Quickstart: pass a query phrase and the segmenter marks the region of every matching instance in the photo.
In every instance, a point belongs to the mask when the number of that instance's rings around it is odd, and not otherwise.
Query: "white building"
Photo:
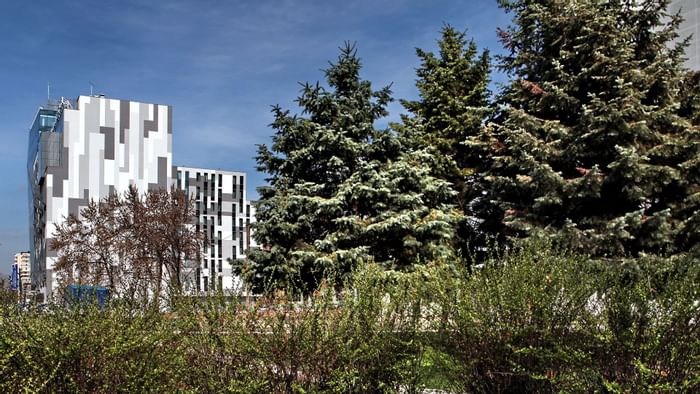
[[[195,195],[200,212],[197,219],[202,231],[207,231],[208,243],[200,269],[196,270],[200,277],[199,289],[208,290],[213,282],[216,288],[233,289],[235,284],[227,258],[241,258],[250,244],[247,226],[255,215],[245,195],[245,173],[181,167],[178,171],[173,165],[172,150],[173,134],[171,106],[112,99],[101,96],[80,96],[74,102],[64,99],[39,109],[29,135],[28,157],[31,271],[33,288],[40,291],[48,299],[54,294],[58,284],[54,268],[58,255],[50,246],[53,230],[70,214],[76,214],[92,200],[98,201],[112,193],[123,193],[133,184],[141,191],[171,187],[174,183]],[[177,183],[174,174],[180,174]]]
[[[254,220],[255,215],[254,208],[248,200],[246,192],[246,173],[178,166],[176,170],[176,182],[177,188],[186,192],[195,202],[197,229],[203,232],[205,240],[202,260],[192,276],[185,281],[187,288],[192,291],[204,292],[216,290],[233,291],[243,291],[240,281],[233,275],[230,261],[245,258],[245,250],[255,246],[250,233],[250,225]]]
[[[31,295],[31,281],[30,256],[30,252],[20,252],[15,254],[14,259],[14,263],[17,267],[18,277],[18,286],[19,296],[18,298],[20,302],[29,302]]]

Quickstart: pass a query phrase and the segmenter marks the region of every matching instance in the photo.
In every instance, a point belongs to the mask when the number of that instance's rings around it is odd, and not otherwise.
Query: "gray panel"
[[[68,179],[69,167],[68,169],[69,163],[69,148],[63,146],[62,151],[62,156],[61,165],[57,167],[47,167],[47,173],[53,175],[52,196],[55,197],[63,197],[63,181]]]
[[[168,113],[167,122],[168,122],[167,127],[167,132],[168,134],[172,134],[172,106],[167,106],[167,115]]]
[[[80,214],[80,208],[88,206],[89,200],[89,193],[88,189],[83,189],[83,198],[69,198],[68,204],[69,206],[69,214],[78,215]]]
[[[150,120],[144,120],[144,126],[143,130],[145,139],[147,138],[150,131],[158,132],[158,112],[159,114],[158,108],[159,106],[154,104],[153,107],[154,116],[152,121]],[[141,109],[143,114],[148,114],[148,106],[146,103],[145,111],[143,107]]]
[[[130,127],[130,105],[129,101],[120,100],[120,132],[119,136],[120,140],[119,143],[125,143],[125,129]]]
[[[149,190],[164,189],[168,190],[167,178],[168,180],[168,172],[167,157],[158,157],[158,179],[157,183],[149,183]]]
[[[115,156],[115,140],[114,136],[115,132],[114,127],[100,127],[100,133],[105,135],[104,159],[109,160],[114,160]]]

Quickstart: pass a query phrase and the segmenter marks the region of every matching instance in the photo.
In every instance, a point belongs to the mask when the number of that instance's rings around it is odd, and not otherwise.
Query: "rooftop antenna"
[[[89,82],[90,88],[90,96],[93,96],[94,83],[93,82]]]
[[[47,102],[50,103],[50,83],[47,83]]]

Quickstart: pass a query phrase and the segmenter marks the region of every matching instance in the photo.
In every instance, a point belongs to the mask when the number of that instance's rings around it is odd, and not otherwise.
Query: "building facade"
[[[29,135],[28,170],[30,197],[29,205],[31,270],[33,286],[46,297],[51,296],[57,285],[53,268],[58,256],[50,247],[53,231],[69,214],[76,214],[92,200],[98,201],[112,193],[122,193],[132,184],[142,191],[157,188],[167,188],[172,182],[172,112],[170,106],[111,99],[100,96],[80,96],[75,102],[64,99],[39,109]]]
[[[124,193],[132,184],[142,191],[175,187],[187,192],[194,201],[197,212],[192,224],[204,233],[206,240],[201,262],[189,262],[188,276],[184,280],[186,289],[196,293],[217,290],[242,290],[241,282],[233,275],[229,259],[243,259],[247,249],[254,246],[248,226],[254,221],[254,208],[246,197],[246,173],[189,167],[173,166],[172,149],[173,135],[171,106],[112,99],[101,96],[80,96],[74,101],[63,99],[39,109],[29,134],[28,162],[31,281],[32,287],[46,299],[56,295],[57,279],[54,267],[59,255],[50,246],[53,230],[71,214],[77,215],[91,201],[97,201],[113,193]]]
[[[14,259],[14,263],[17,267],[18,275],[18,284],[19,298],[20,302],[29,302],[32,296],[31,283],[30,252],[20,252],[15,254]]]
[[[700,40],[700,0],[675,0],[670,3],[669,10],[670,14],[680,13],[684,20],[679,27],[679,36],[678,40],[682,40],[692,36],[689,46],[685,50],[686,59],[685,66],[693,71],[700,71]]]
[[[245,258],[245,250],[255,246],[250,233],[250,225],[254,220],[255,215],[254,208],[247,198],[246,191],[246,173],[179,166],[175,170],[176,187],[186,192],[194,201],[196,213],[195,226],[204,234],[204,249],[202,253],[203,259],[184,282],[186,289],[192,292],[207,292],[219,290],[240,292],[244,291],[242,284],[232,272],[231,261]]]

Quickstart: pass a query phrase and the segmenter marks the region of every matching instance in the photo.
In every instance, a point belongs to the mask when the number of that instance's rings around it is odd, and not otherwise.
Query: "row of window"
[[[219,276],[210,276],[212,277],[205,276],[201,277],[200,281],[200,272],[198,268],[196,275],[196,283],[197,291],[205,291],[203,292],[213,291],[217,290],[215,283],[216,278],[218,278],[218,289],[223,289],[223,277]]]

